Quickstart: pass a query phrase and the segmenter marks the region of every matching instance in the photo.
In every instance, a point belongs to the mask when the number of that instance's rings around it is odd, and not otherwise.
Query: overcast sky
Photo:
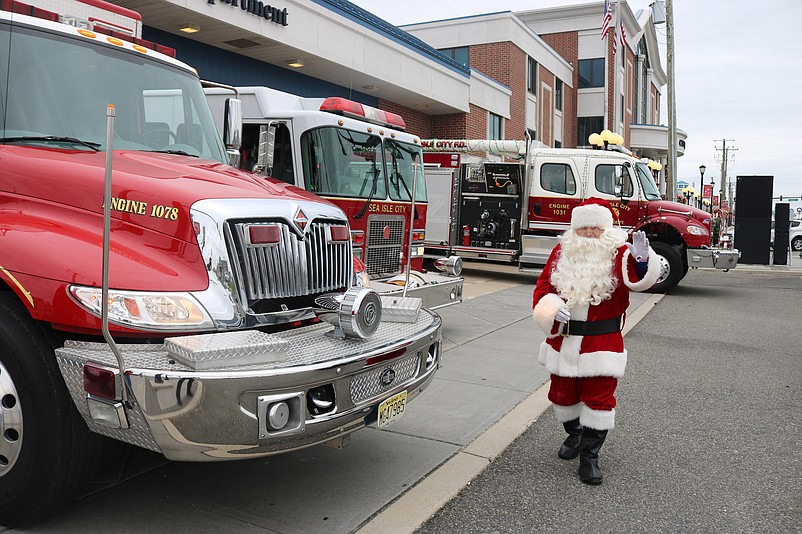
[[[678,159],[678,180],[688,181],[698,188],[700,164],[706,165],[705,182],[715,179],[717,193],[720,186],[720,140],[727,139],[727,144],[738,149],[728,167],[728,177],[733,186],[737,175],[774,175],[774,195],[802,197],[802,74],[802,3],[798,0],[764,0],[759,2],[739,0],[674,0],[676,104],[677,127],[687,133],[685,154]],[[543,7],[589,3],[584,0],[450,0],[446,1],[406,0],[400,3],[383,0],[350,0],[396,26],[405,24],[502,11],[519,11]],[[652,0],[630,0],[629,4],[635,15],[641,9],[647,9]],[[665,24],[657,27],[659,42],[666,43]],[[661,113],[661,124],[668,124],[665,106]],[[661,50],[661,62],[667,74],[665,50]],[[802,206],[801,201],[792,203],[792,209]],[[667,89],[663,87],[663,101],[667,101]]]

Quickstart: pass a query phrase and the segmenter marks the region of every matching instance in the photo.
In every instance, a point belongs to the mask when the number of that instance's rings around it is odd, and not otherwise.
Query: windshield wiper
[[[81,145],[89,148],[95,151],[99,151],[100,144],[81,140],[76,138],[63,136],[22,136],[18,137],[10,137],[0,138],[0,142],[9,143],[31,141],[61,143],[69,143]]]
[[[373,171],[374,175],[372,186],[368,198],[359,214],[355,215],[353,218],[357,220],[363,218],[376,192],[377,188],[378,178],[381,173],[379,169],[375,167],[375,160],[374,165]]]
[[[150,150],[146,152],[163,153],[177,155],[181,155],[193,157],[199,157],[199,156],[195,154],[191,154],[181,150]]]

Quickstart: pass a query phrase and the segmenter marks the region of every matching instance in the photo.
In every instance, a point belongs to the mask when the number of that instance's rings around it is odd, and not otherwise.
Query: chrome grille
[[[304,296],[349,287],[353,264],[350,242],[327,243],[326,228],[345,224],[312,222],[303,237],[299,236],[286,223],[272,222],[240,222],[232,224],[233,230],[231,236],[238,258],[238,268],[247,298],[252,301],[256,300]],[[277,244],[250,244],[249,227],[260,225],[277,226],[281,233]]]
[[[354,376],[351,381],[350,390],[352,401],[357,404],[365,400],[376,396],[416,376],[418,372],[419,357],[417,351],[405,356],[397,361],[390,362],[385,365],[378,366],[374,369],[362,373]],[[385,386],[381,382],[380,378],[383,372],[388,368],[392,368],[395,373],[395,378],[391,384]]]
[[[365,266],[370,277],[393,275],[401,273],[401,253],[404,240],[404,216],[374,216],[369,218],[368,225]]]

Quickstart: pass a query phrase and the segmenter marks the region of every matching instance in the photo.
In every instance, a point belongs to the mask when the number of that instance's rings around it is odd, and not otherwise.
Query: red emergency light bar
[[[404,119],[400,115],[371,107],[340,97],[327,97],[319,108],[320,110],[366,120],[373,123],[395,128],[401,130],[406,130],[406,125]]]
[[[176,53],[175,49],[146,40],[134,37],[128,33],[116,31],[100,25],[94,25],[92,31],[132,43],[161,53],[176,59]],[[0,10],[33,17],[54,22],[59,22],[59,14],[46,10],[15,0],[0,0]],[[102,0],[82,0],[87,4],[121,14],[133,19],[141,21],[141,17],[138,13]]]

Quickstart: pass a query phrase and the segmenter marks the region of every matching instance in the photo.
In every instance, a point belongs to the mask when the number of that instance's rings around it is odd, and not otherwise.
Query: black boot
[[[582,431],[581,440],[579,446],[579,452],[580,460],[578,472],[580,478],[583,483],[597,485],[602,483],[603,475],[598,464],[598,454],[601,447],[604,442],[608,432],[607,430],[598,430],[584,427]]]
[[[558,456],[563,459],[569,460],[577,457],[579,453],[579,446],[582,434],[582,426],[581,426],[578,418],[563,423],[564,429],[569,435],[561,446],[558,452]]]

